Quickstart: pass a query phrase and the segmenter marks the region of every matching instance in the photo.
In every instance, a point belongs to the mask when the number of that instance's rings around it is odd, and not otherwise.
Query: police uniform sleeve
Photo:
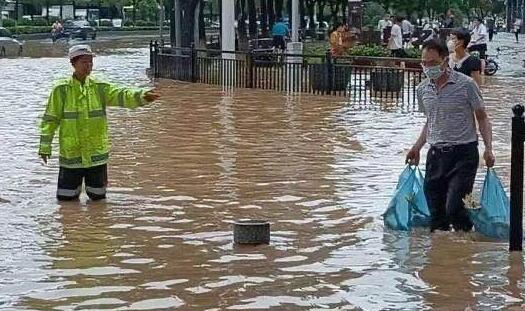
[[[63,106],[63,102],[65,97],[65,91],[64,86],[56,86],[51,92],[48,100],[45,112],[42,118],[40,129],[41,134],[40,139],[39,150],[39,154],[47,155],[51,155],[51,145],[56,131],[60,124],[60,121],[62,117]]]
[[[145,104],[146,102],[144,99],[145,90],[122,87],[115,86],[110,84],[105,84],[105,96],[107,106],[115,106],[127,108],[136,108]]]

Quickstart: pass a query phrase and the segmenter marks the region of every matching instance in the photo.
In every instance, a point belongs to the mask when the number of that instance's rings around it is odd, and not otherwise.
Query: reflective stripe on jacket
[[[144,90],[117,87],[105,82],[99,81],[93,78],[87,77],[83,85],[72,77],[59,81],[52,89],[42,121],[39,154],[51,155],[51,144],[57,128],[59,128],[59,136],[60,154],[59,161],[61,166],[69,168],[86,168],[106,164],[108,159],[109,151],[109,142],[107,129],[106,106],[117,106],[129,108],[135,108],[144,104],[143,96]]]

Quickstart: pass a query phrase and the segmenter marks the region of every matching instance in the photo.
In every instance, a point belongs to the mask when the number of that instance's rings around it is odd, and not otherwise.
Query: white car
[[[23,51],[23,43],[16,39],[16,36],[13,36],[10,31],[5,28],[0,27],[0,57],[13,56],[20,56]]]

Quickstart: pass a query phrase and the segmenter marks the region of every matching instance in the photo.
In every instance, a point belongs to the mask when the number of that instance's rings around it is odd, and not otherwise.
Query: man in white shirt
[[[401,17],[397,17],[396,16],[394,25],[392,26],[391,33],[388,44],[388,48],[389,48],[393,57],[399,57],[401,58],[406,57],[405,51],[403,49],[403,36],[401,27],[402,19]]]
[[[390,26],[392,26],[392,24],[388,15],[385,15],[383,19],[379,20],[378,23],[377,30],[382,31],[387,27]]]
[[[471,40],[468,47],[469,52],[478,51],[479,53],[479,57],[481,60],[481,71],[483,75],[485,65],[487,46],[487,40],[488,34],[487,29],[480,18],[475,18],[473,25],[473,28],[471,34]]]
[[[406,43],[410,42],[413,30],[413,26],[409,20],[407,19],[409,18],[406,18],[402,20],[401,26],[403,38],[403,42]]]
[[[392,26],[392,21],[391,23],[389,15],[385,15],[384,18],[378,21],[377,30],[379,30],[381,34],[381,38],[383,41],[384,37],[384,33],[386,28]]]

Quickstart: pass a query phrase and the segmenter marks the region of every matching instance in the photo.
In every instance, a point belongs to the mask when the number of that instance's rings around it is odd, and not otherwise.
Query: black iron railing
[[[156,77],[216,85],[224,85],[239,88],[254,88],[268,90],[300,92],[313,94],[342,96],[351,102],[361,104],[378,103],[386,107],[402,107],[407,110],[420,110],[417,105],[416,88],[422,79],[422,74],[418,60],[389,58],[357,57],[332,58],[330,54],[322,55],[310,55],[278,54],[271,52],[225,52],[218,50],[162,47],[153,42],[150,46],[150,65],[152,74]]]

